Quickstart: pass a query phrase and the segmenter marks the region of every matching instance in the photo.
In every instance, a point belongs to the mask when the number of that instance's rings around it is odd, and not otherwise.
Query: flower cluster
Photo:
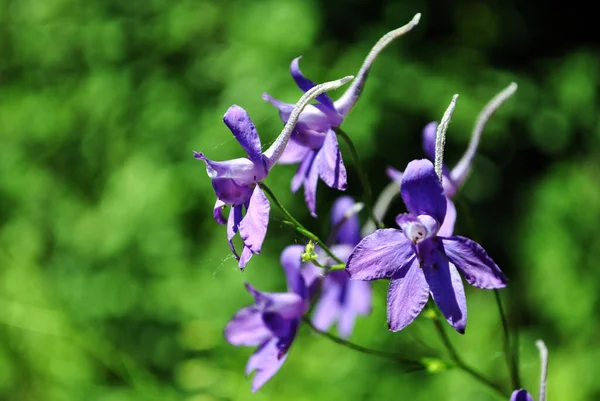
[[[452,199],[468,178],[485,123],[493,113],[517,88],[513,83],[493,99],[483,110],[476,123],[471,142],[464,156],[452,170],[442,162],[446,131],[456,102],[456,94],[439,124],[430,122],[423,131],[423,145],[427,159],[410,160],[403,172],[390,167],[387,172],[394,182],[393,193],[401,196],[408,212],[398,214],[395,220],[398,227],[371,229],[369,224],[378,224],[391,201],[389,195],[382,195],[384,207],[371,209],[371,221],[361,230],[359,216],[363,205],[346,196],[339,197],[332,207],[330,233],[325,242],[304,228],[278,201],[264,182],[277,164],[300,164],[291,183],[292,193],[304,187],[304,197],[311,215],[316,217],[316,192],[319,179],[332,189],[345,190],[348,184],[346,170],[337,138],[339,127],[358,100],[377,55],[391,42],[416,26],[420,17],[418,13],[408,24],[383,36],[367,56],[355,79],[341,97],[334,101],[324,92],[340,87],[354,77],[349,77],[318,85],[303,75],[299,66],[300,56],[291,61],[290,70],[293,79],[304,94],[297,104],[284,103],[267,94],[262,97],[276,107],[285,125],[282,132],[268,149],[263,152],[258,131],[247,112],[239,106],[231,106],[224,116],[225,123],[248,156],[220,162],[208,159],[203,153],[194,152],[194,158],[204,161],[217,198],[213,213],[215,220],[226,227],[228,243],[242,270],[246,267],[252,255],[260,254],[267,231],[271,202],[279,208],[292,226],[309,240],[308,245],[293,244],[283,250],[280,261],[287,280],[287,292],[278,293],[262,292],[247,283],[246,288],[254,299],[254,304],[238,311],[225,327],[225,337],[231,345],[257,347],[247,363],[246,374],[254,373],[251,390],[257,391],[281,368],[303,321],[317,332],[333,337],[328,331],[335,325],[339,334],[336,342],[346,344],[354,329],[357,317],[370,315],[373,296],[370,280],[389,279],[387,298],[387,319],[390,332],[402,330],[417,318],[431,298],[451,327],[463,335],[467,322],[467,305],[463,279],[472,286],[483,289],[502,289],[508,284],[505,275],[480,244],[468,238],[454,234],[457,212]],[[531,400],[531,396],[524,390],[516,390],[511,401]],[[239,254],[233,242],[236,232],[241,236],[243,247]],[[464,368],[465,364],[454,357],[454,365]],[[230,207],[228,218],[223,213]]]

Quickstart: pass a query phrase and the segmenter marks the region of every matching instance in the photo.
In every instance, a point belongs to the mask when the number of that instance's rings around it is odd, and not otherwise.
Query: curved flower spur
[[[395,39],[408,32],[418,24],[421,15],[417,13],[408,24],[395,30],[389,32],[380,39],[371,50],[364,61],[354,81],[342,96],[334,102],[325,94],[317,97],[318,104],[308,106],[301,115],[288,145],[278,163],[283,164],[300,164],[291,184],[291,188],[294,193],[304,185],[305,200],[312,215],[316,218],[316,191],[319,177],[329,187],[345,191],[347,184],[346,170],[342,158],[334,128],[339,127],[358,100],[362,92],[371,67],[377,56],[385,47]],[[299,67],[300,56],[292,61],[290,68],[291,75],[301,90],[306,92],[316,85],[303,75]],[[289,120],[293,105],[282,102],[265,93],[262,98],[274,105],[279,111],[280,117],[285,122]]]
[[[469,144],[467,149],[462,157],[451,171],[444,163],[442,172],[444,177],[443,182],[444,191],[447,201],[447,212],[443,223],[439,231],[440,235],[448,236],[453,234],[456,218],[456,208],[452,199],[468,178],[484,127],[489,119],[498,108],[510,97],[514,94],[517,89],[517,83],[512,83],[495,96],[488,102],[477,118]],[[435,157],[435,149],[437,122],[431,122],[423,129],[423,147],[426,157],[432,161]],[[397,184],[401,184],[403,173],[389,166],[387,172],[388,176]]]
[[[548,351],[545,344],[542,340],[537,340],[536,345],[540,353],[541,371],[540,385],[539,392],[538,401],[546,401],[547,374],[548,364]],[[528,391],[524,389],[520,389],[513,392],[511,396],[510,401],[534,401],[533,397]]]
[[[292,109],[288,120],[281,133],[270,147],[265,151],[261,151],[261,142],[257,131],[247,112],[242,108],[236,105],[231,106],[224,115],[224,121],[236,139],[247,153],[248,158],[239,158],[226,161],[214,161],[207,158],[203,153],[194,151],[194,157],[205,162],[208,176],[212,179],[212,184],[217,198],[212,215],[219,224],[227,224],[227,234],[229,245],[239,264],[239,268],[243,270],[253,254],[259,254],[266,234],[270,209],[269,201],[257,183],[262,182],[282,155],[302,111],[314,99],[327,91],[335,89],[352,80],[352,75],[340,79],[313,86],[301,98]],[[233,244],[233,238],[239,230],[244,246],[240,257]],[[225,219],[223,212],[227,204],[232,206],[228,219]]]
[[[465,332],[467,313],[465,292],[458,270],[462,272],[467,282],[476,287],[487,289],[503,288],[506,284],[506,278],[495,263],[480,245],[469,239],[459,236],[437,236],[448,209],[442,183],[442,156],[446,131],[456,100],[455,96],[438,129],[436,139],[435,166],[427,159],[410,161],[403,175],[401,186],[401,196],[409,213],[397,215],[396,221],[400,229],[381,229],[363,239],[356,247],[350,256],[346,267],[351,279],[364,280],[391,279],[388,293],[387,306],[388,324],[391,331],[401,330],[415,319],[427,303],[430,294],[446,319],[460,334]]]

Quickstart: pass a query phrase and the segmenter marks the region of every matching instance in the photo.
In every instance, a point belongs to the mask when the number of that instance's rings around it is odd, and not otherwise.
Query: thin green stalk
[[[310,240],[316,243],[333,259],[338,263],[337,267],[343,265],[345,268],[345,263],[334,254],[326,245],[321,239],[314,234],[308,230],[289,213],[266,184],[259,182],[258,184],[266,193],[274,204],[276,205],[289,221],[288,224],[293,227],[301,234]]]
[[[313,331],[323,336],[336,343],[356,351],[366,354],[380,357],[394,361],[400,364],[410,366],[410,369],[406,370],[409,372],[420,370],[425,370],[426,366],[422,362],[403,358],[395,354],[383,351],[375,350],[361,346],[324,331],[320,330],[315,326],[307,316],[303,317],[303,322],[309,326]]]
[[[501,387],[484,376],[466,364],[459,355],[450,340],[439,317],[439,313],[435,310],[433,310],[429,317],[431,318],[438,334],[451,359],[458,368],[472,376],[472,377],[495,391],[497,394],[506,399],[510,398],[510,394],[503,391]]]
[[[517,358],[511,346],[510,333],[508,323],[500,295],[499,291],[495,289],[494,292],[503,329],[503,342],[506,361],[510,375],[512,388],[517,389],[521,388],[519,374]]]
[[[340,136],[347,144],[354,160],[359,178],[364,191],[365,205],[372,220],[375,224],[377,228],[384,228],[383,224],[379,221],[374,212],[373,207],[373,199],[372,190],[369,181],[360,161],[357,151],[351,139],[341,128],[338,127],[333,129],[339,137]]]

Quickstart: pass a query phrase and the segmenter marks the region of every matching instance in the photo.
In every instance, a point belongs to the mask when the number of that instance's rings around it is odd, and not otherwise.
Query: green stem
[[[416,360],[405,359],[395,354],[383,351],[375,350],[361,346],[336,336],[325,331],[323,331],[314,326],[314,325],[307,316],[303,317],[303,322],[309,326],[313,331],[323,336],[336,343],[351,349],[365,354],[372,355],[395,361],[400,364],[411,367],[406,371],[410,372],[420,370],[425,370],[426,368],[424,364]]]
[[[292,226],[301,234],[310,240],[316,243],[334,260],[340,265],[345,265],[345,263],[334,254],[326,245],[321,239],[314,234],[308,230],[289,213],[285,207],[281,204],[274,194],[267,185],[262,182],[257,183],[263,191],[265,191],[273,203],[276,205],[289,221],[288,223]]]
[[[492,389],[503,398],[508,399],[511,395],[504,392],[500,386],[488,379],[465,363],[459,355],[450,340],[439,317],[439,312],[433,308],[434,309],[430,315],[438,334],[451,359],[458,368],[472,376],[475,379]]]
[[[498,308],[503,330],[503,342],[506,361],[510,375],[512,388],[517,389],[521,388],[519,374],[517,358],[511,346],[510,333],[508,323],[500,295],[499,291],[495,289],[494,292],[496,301]]]
[[[379,221],[374,213],[373,206],[373,199],[372,190],[369,181],[360,161],[356,148],[350,138],[341,128],[338,127],[333,129],[339,137],[340,136],[347,144],[353,157],[359,178],[364,191],[365,205],[372,220],[375,224],[377,228],[384,228],[383,224]]]

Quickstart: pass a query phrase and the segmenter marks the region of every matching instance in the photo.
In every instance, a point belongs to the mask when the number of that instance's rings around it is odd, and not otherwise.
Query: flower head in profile
[[[469,239],[459,236],[444,237],[437,235],[446,215],[447,203],[443,188],[432,164],[428,159],[410,161],[402,177],[401,196],[409,212],[397,216],[396,221],[400,229],[381,229],[366,237],[358,244],[350,256],[346,267],[351,279],[366,280],[391,279],[388,293],[387,306],[388,324],[391,331],[401,330],[413,321],[425,306],[430,294],[446,319],[458,332],[464,333],[467,317],[466,300],[462,280],[458,272],[460,270],[468,283],[478,288],[491,289],[503,288],[506,284],[506,278],[495,263],[480,245]]]
[[[324,94],[317,97],[317,104],[309,105],[301,115],[287,147],[279,162],[283,164],[300,164],[291,184],[291,188],[294,193],[303,185],[305,200],[312,215],[316,217],[316,190],[319,177],[329,187],[345,191],[347,183],[346,171],[342,158],[334,128],[339,127],[358,100],[366,82],[367,76],[376,57],[391,41],[409,31],[418,24],[421,14],[417,14],[409,24],[388,33],[379,40],[368,55],[358,73],[357,78],[340,98],[334,102],[330,97]],[[300,56],[292,61],[290,68],[291,75],[301,90],[305,92],[311,89],[315,84],[303,75],[299,67]],[[281,118],[284,122],[288,121],[293,105],[282,102],[265,93],[262,97],[278,109]]]
[[[303,267],[304,274],[310,289],[311,296],[317,293],[320,286],[320,296],[315,306],[312,316],[312,324],[321,331],[327,331],[335,324],[341,337],[346,338],[350,336],[354,328],[356,317],[370,315],[372,304],[372,291],[371,284],[367,281],[351,280],[345,270],[335,270],[327,272],[309,263],[305,263]],[[354,247],[360,240],[360,225],[357,213],[360,209],[353,199],[347,195],[337,199],[332,208],[331,216],[332,244],[330,248],[335,255],[345,263]],[[303,246],[297,245],[290,245],[284,254],[291,262],[299,261]],[[337,263],[317,248],[324,265]]]
[[[270,209],[269,201],[258,184],[263,181],[283,153],[290,136],[301,112],[312,99],[328,90],[334,89],[351,80],[350,76],[338,80],[315,86],[305,93],[295,106],[292,106],[290,117],[281,134],[266,151],[262,151],[260,138],[255,126],[247,112],[242,108],[236,105],[230,107],[225,114],[223,120],[241,146],[247,152],[247,157],[223,161],[214,161],[207,158],[203,153],[194,152],[194,157],[205,162],[207,174],[211,178],[213,188],[217,197],[213,212],[214,219],[220,224],[227,225],[227,234],[229,245],[234,255],[239,262],[239,267],[243,270],[253,254],[259,254],[266,234]],[[243,241],[243,249],[240,257],[233,244],[233,238],[238,231]],[[228,218],[223,215],[226,204],[231,206]]]
[[[246,284],[247,291],[254,297],[254,305],[243,308],[237,312],[225,327],[224,334],[227,341],[235,346],[258,347],[248,360],[246,370],[247,376],[256,371],[252,380],[252,391],[255,392],[265,384],[280,368],[287,357],[288,351],[296,336],[302,317],[309,307],[308,291],[298,264],[288,264],[282,257],[282,264],[286,274],[288,288],[288,292],[282,293],[270,293],[258,291],[249,284]]]
[[[464,184],[470,173],[472,165],[479,143],[485,125],[494,112],[511,96],[515,93],[517,87],[517,83],[511,83],[509,86],[495,96],[484,108],[478,117],[471,138],[468,148],[460,160],[453,169],[449,169],[444,163],[442,171],[443,173],[443,186],[447,204],[447,210],[445,218],[439,231],[439,235],[446,236],[452,236],[456,219],[456,208],[452,199]],[[432,161],[435,159],[435,150],[437,123],[432,122],[425,126],[422,136],[423,144],[423,149],[427,158]],[[397,183],[401,185],[403,173],[389,166],[386,172],[390,178]]]
[[[536,345],[538,348],[540,354],[541,366],[541,374],[539,394],[538,401],[546,401],[546,383],[547,379],[548,357],[548,352],[546,346],[542,340],[537,340]],[[527,391],[523,389],[513,391],[511,396],[510,401],[534,401],[533,396]]]

